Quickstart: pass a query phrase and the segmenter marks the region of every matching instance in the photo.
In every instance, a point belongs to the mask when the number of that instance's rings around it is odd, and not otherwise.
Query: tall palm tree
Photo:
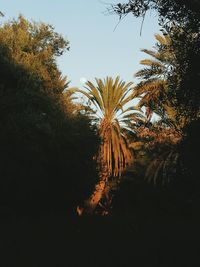
[[[100,137],[102,141],[98,151],[97,160],[99,168],[99,181],[93,193],[85,203],[85,212],[93,212],[99,203],[105,190],[106,186],[112,177],[116,177],[120,178],[124,168],[133,162],[133,155],[130,147],[128,141],[127,133],[130,129],[130,124],[134,124],[143,119],[141,112],[137,108],[132,106],[131,102],[133,99],[133,88],[131,82],[127,83],[121,80],[121,82],[119,76],[114,81],[110,76],[103,80],[96,78],[96,85],[89,81],[86,84],[85,90],[79,89],[72,89],[72,91],[83,94],[89,101],[90,107],[86,106],[87,111],[92,115],[99,128]],[[79,207],[79,212],[82,212]]]
[[[153,111],[162,117],[165,117],[166,115],[171,118],[174,118],[176,113],[175,109],[172,105],[167,98],[167,77],[172,70],[175,63],[175,57],[171,48],[171,40],[168,35],[164,35],[156,34],[155,37],[157,41],[156,46],[154,50],[142,49],[141,51],[152,57],[150,58],[139,61],[145,67],[137,72],[136,71],[135,77],[142,80],[135,88],[135,92],[134,96],[140,98],[138,105],[139,107],[146,106],[146,115],[150,120]]]
[[[135,87],[135,92],[134,97],[138,97],[140,98],[138,106],[146,108],[146,116],[150,122],[153,112],[157,113],[162,118],[158,123],[154,123],[152,128],[141,129],[141,133],[137,133],[138,137],[142,134],[143,137],[147,137],[145,144],[151,154],[151,160],[146,171],[146,178],[150,181],[154,181],[154,183],[162,182],[163,184],[169,181],[175,170],[178,158],[177,145],[180,141],[182,137],[181,130],[186,122],[185,116],[177,116],[177,108],[169,97],[169,90],[168,77],[172,74],[176,64],[176,59],[172,47],[172,41],[168,35],[164,35],[156,34],[155,36],[157,43],[154,50],[142,49],[141,51],[150,56],[152,58],[141,60],[141,63],[144,67],[134,75],[142,81]],[[153,137],[153,143],[150,141]]]

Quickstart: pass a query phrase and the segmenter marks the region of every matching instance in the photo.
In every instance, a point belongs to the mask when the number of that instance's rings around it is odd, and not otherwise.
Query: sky
[[[58,59],[58,64],[63,74],[71,81],[70,86],[76,86],[81,87],[84,79],[93,81],[95,77],[100,78],[104,78],[108,76],[116,77],[118,75],[127,82],[130,81],[136,82],[133,76],[136,71],[140,69],[139,61],[146,56],[139,49],[144,48],[151,49],[155,43],[154,34],[159,32],[158,19],[155,14],[147,14],[144,23],[141,37],[140,32],[142,18],[137,19],[130,15],[128,16],[117,25],[119,18],[115,15],[108,14],[107,9],[110,3],[117,3],[121,0],[41,0],[1,0],[1,5],[0,10],[4,13],[5,17],[1,19],[2,23],[13,18],[17,18],[19,14],[24,15],[27,19],[31,19],[35,21],[48,23],[54,26],[56,31],[64,36],[70,43],[70,51],[67,51],[63,56]]]

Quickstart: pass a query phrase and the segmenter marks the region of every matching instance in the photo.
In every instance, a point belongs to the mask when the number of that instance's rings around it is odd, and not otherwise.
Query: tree
[[[167,87],[167,99],[172,106],[176,108],[175,119],[181,129],[181,133],[179,137],[175,131],[177,143],[166,144],[167,139],[163,138],[164,144],[155,143],[155,150],[150,150],[150,156],[151,162],[148,169],[149,173],[149,178],[155,181],[163,180],[167,181],[170,177],[173,178],[173,188],[171,188],[176,199],[183,203],[182,207],[186,205],[186,191],[190,191],[190,201],[192,193],[195,196],[199,188],[197,181],[197,177],[195,173],[198,168],[197,160],[190,160],[194,158],[188,152],[188,148],[194,146],[198,149],[198,142],[194,138],[194,132],[198,132],[199,127],[200,101],[199,87],[200,79],[200,2],[195,0],[188,1],[186,0],[131,0],[121,3],[112,5],[109,11],[118,15],[120,19],[130,14],[136,17],[142,17],[144,21],[146,13],[150,10],[156,11],[159,16],[159,24],[162,28],[161,30],[164,34],[169,36],[171,40],[171,48],[173,52],[176,63],[171,71],[166,75]],[[173,128],[166,129],[165,124],[163,129],[157,136],[164,137],[169,129],[169,133]],[[188,129],[186,132],[186,138],[182,140],[184,132],[183,126]],[[187,164],[190,171],[184,174],[184,169]],[[147,133],[146,139],[151,139],[151,133]],[[194,165],[189,163],[194,161]],[[173,175],[174,170],[177,172]],[[180,123],[182,119],[184,123]],[[196,159],[196,151],[194,156]],[[195,178],[195,182],[191,181]]]
[[[169,125],[175,127],[179,132],[186,122],[187,118],[181,111],[179,107],[176,102],[176,95],[173,91],[173,96],[169,85],[173,75],[175,74],[174,70],[177,66],[177,62],[175,54],[172,45],[171,39],[169,35],[164,35],[156,34],[155,37],[157,41],[156,45],[154,50],[142,49],[141,51],[152,57],[150,58],[141,60],[140,63],[145,67],[137,72],[134,76],[142,80],[138,83],[135,88],[135,96],[140,98],[138,105],[140,107],[146,107],[146,114],[149,120],[151,119],[153,112],[159,115],[162,120]],[[177,80],[173,87],[178,87],[178,82]]]
[[[159,22],[162,27],[162,31],[170,36],[172,43],[172,47],[176,60],[176,66],[173,71],[173,74],[168,77],[169,90],[171,95],[171,100],[175,98],[176,102],[175,104],[179,109],[181,114],[185,113],[185,116],[189,117],[189,123],[193,117],[194,118],[198,119],[200,98],[199,90],[200,78],[199,70],[200,54],[200,21],[199,17],[200,11],[200,2],[195,0],[190,1],[184,0],[178,0],[174,1],[170,0],[129,0],[128,2],[123,4],[111,5],[111,11],[120,16],[120,18],[128,14],[132,14],[136,17],[141,17],[145,18],[145,15],[148,10],[157,10],[159,17]]]
[[[125,3],[121,4],[122,3],[111,5],[110,11],[117,13],[121,17],[128,14],[132,14],[136,17],[144,17],[147,11],[152,10],[156,10],[159,15],[160,23],[162,26],[167,24],[170,22],[174,22],[183,24],[183,23],[187,25],[188,21],[192,22],[194,27],[200,26],[194,23],[199,23],[200,2],[193,0],[189,1],[185,0],[174,0],[176,1],[170,0],[130,0]]]
[[[153,58],[147,59],[143,59],[140,63],[145,66],[134,75],[143,80],[135,86],[135,97],[140,97],[140,100],[138,104],[139,107],[145,106],[147,115],[149,118],[149,124],[138,128],[137,132],[137,136],[143,143],[140,150],[144,150],[147,155],[150,155],[148,163],[146,167],[146,177],[148,181],[152,181],[156,184],[160,183],[164,184],[174,179],[179,155],[177,151],[177,146],[182,137],[182,130],[187,120],[184,114],[180,114],[179,106],[175,105],[176,98],[172,99],[168,80],[173,74],[177,64],[175,54],[172,48],[172,41],[169,35],[162,35],[159,34],[155,35],[157,42],[154,50],[141,49],[144,52]],[[153,112],[157,113],[160,117],[159,122],[150,123],[150,120]]]
[[[173,41],[172,46],[176,59],[176,65],[171,76],[168,77],[169,91],[168,95],[170,100],[173,101],[175,98],[175,102],[174,104],[178,107],[180,116],[181,114],[188,118],[187,123],[189,123],[194,119],[198,119],[200,110],[200,96],[199,92],[200,76],[200,38],[200,28],[196,31],[188,26],[189,27],[185,29],[180,27],[171,32],[171,37]]]
[[[28,213],[48,211],[72,211],[80,201],[88,195],[87,191],[95,182],[96,173],[93,158],[98,146],[98,140],[95,127],[91,125],[89,119],[82,115],[73,115],[74,108],[68,96],[63,92],[68,83],[63,79],[56,63],[56,57],[64,52],[67,44],[50,26],[43,24],[30,23],[21,17],[16,21],[8,22],[0,28],[0,66],[1,70],[0,77],[0,148],[0,205],[5,205],[17,212]]]
[[[99,167],[99,181],[92,195],[85,203],[86,212],[93,212],[102,198],[104,192],[106,187],[113,178],[120,178],[123,171],[133,160],[133,155],[129,147],[127,130],[131,130],[129,126],[135,124],[143,118],[143,117],[136,107],[127,107],[127,103],[130,105],[133,98],[133,90],[132,83],[125,83],[118,77],[114,80],[108,76],[105,80],[96,79],[97,86],[89,81],[86,84],[86,90],[76,89],[71,89],[75,92],[82,93],[90,101],[90,108],[86,107],[89,113],[93,115],[98,126],[101,139],[101,144],[97,155],[97,159]]]
[[[20,64],[27,68],[31,72],[39,78],[44,84],[46,88],[51,92],[58,93],[62,93],[65,88],[67,84],[66,79],[62,77],[61,73],[58,69],[56,62],[56,57],[60,56],[66,51],[64,50],[69,50],[69,42],[62,37],[62,36],[55,32],[53,26],[46,24],[42,23],[30,22],[23,17],[24,16],[19,16],[17,20],[13,19],[13,20],[6,23],[0,29],[0,42],[1,46],[6,46],[10,54],[15,62]]]
[[[147,116],[150,119],[153,111],[160,115],[164,115],[164,107],[162,101],[166,102],[167,84],[167,76],[170,71],[172,71],[173,66],[175,59],[174,61],[173,53],[170,49],[170,40],[169,36],[162,36],[158,33],[155,37],[158,43],[156,45],[154,50],[142,49],[141,51],[152,57],[152,59],[144,59],[140,61],[140,64],[144,65],[144,68],[136,72],[135,76],[143,81],[136,85],[135,90],[135,97],[140,97],[140,100],[138,104],[140,107],[145,106],[147,112]]]

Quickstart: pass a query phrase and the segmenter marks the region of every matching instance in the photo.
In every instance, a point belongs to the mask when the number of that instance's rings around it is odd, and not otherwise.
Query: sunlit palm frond
[[[93,115],[101,112],[101,116],[99,116],[99,130],[102,141],[99,151],[99,160],[104,162],[106,164],[109,176],[120,176],[127,165],[130,164],[133,159],[132,153],[129,147],[127,137],[125,132],[127,127],[129,127],[130,122],[136,122],[144,119],[140,108],[133,106],[132,102],[134,89],[131,82],[126,83],[118,77],[114,80],[110,77],[108,77],[103,80],[95,78],[96,84],[89,81],[86,84],[85,89],[70,89],[74,92],[81,93],[92,102],[93,106],[90,106],[92,114],[93,109]]]
[[[127,83],[123,81],[118,77],[114,80],[110,77],[108,77],[103,80],[95,78],[95,84],[89,81],[86,84],[85,89],[70,89],[74,93],[80,93],[86,97],[86,98],[91,104],[88,109],[84,104],[84,109],[88,112],[90,116],[96,116],[97,120],[95,121],[99,129],[99,133],[101,138],[101,142],[98,153],[96,156],[99,170],[99,181],[93,193],[85,203],[86,208],[89,212],[93,212],[97,206],[105,207],[107,203],[110,203],[110,198],[109,201],[106,191],[110,187],[112,179],[120,181],[119,180],[125,168],[133,162],[133,156],[132,149],[129,145],[129,142],[127,134],[127,129],[133,131],[133,124],[143,119],[140,108],[133,106],[132,100],[134,99],[133,94],[134,90],[132,82]],[[106,203],[101,202],[106,198]],[[131,129],[130,124],[132,124],[132,129]]]
[[[144,59],[140,61],[140,64],[152,67],[153,69],[153,67],[156,68],[160,68],[162,70],[165,68],[163,64],[157,60],[148,59]]]
[[[163,114],[167,114],[169,109],[165,109],[165,107],[172,107],[172,104],[166,103],[167,89],[168,91],[167,77],[172,67],[175,60],[174,55],[170,46],[172,41],[168,35],[163,36],[157,33],[155,36],[157,43],[154,50],[142,49],[141,51],[150,56],[152,58],[141,60],[141,63],[144,67],[135,74],[135,78],[136,77],[142,80],[135,88],[134,93],[134,97],[139,97],[140,99],[138,106],[141,107],[146,107],[148,114],[152,114],[152,112]]]

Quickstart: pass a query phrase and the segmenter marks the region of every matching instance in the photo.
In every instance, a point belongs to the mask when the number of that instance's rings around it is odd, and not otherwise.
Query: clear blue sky
[[[113,76],[120,75],[125,81],[134,81],[133,74],[140,68],[139,61],[145,56],[140,52],[140,48],[151,48],[154,44],[154,34],[160,31],[155,14],[148,14],[145,20],[141,37],[140,35],[141,19],[137,19],[129,15],[119,24],[115,31],[114,30],[119,18],[115,15],[105,15],[107,5],[102,2],[115,3],[121,2],[118,0],[41,0],[2,0],[0,9],[5,15],[4,21],[18,16],[20,13],[27,18],[52,24],[57,32],[61,33],[66,38],[70,41],[70,51],[60,58],[58,62],[63,75],[67,75],[71,82],[71,86],[81,86],[80,79],[82,76],[92,81],[94,77],[103,78],[106,76]]]

